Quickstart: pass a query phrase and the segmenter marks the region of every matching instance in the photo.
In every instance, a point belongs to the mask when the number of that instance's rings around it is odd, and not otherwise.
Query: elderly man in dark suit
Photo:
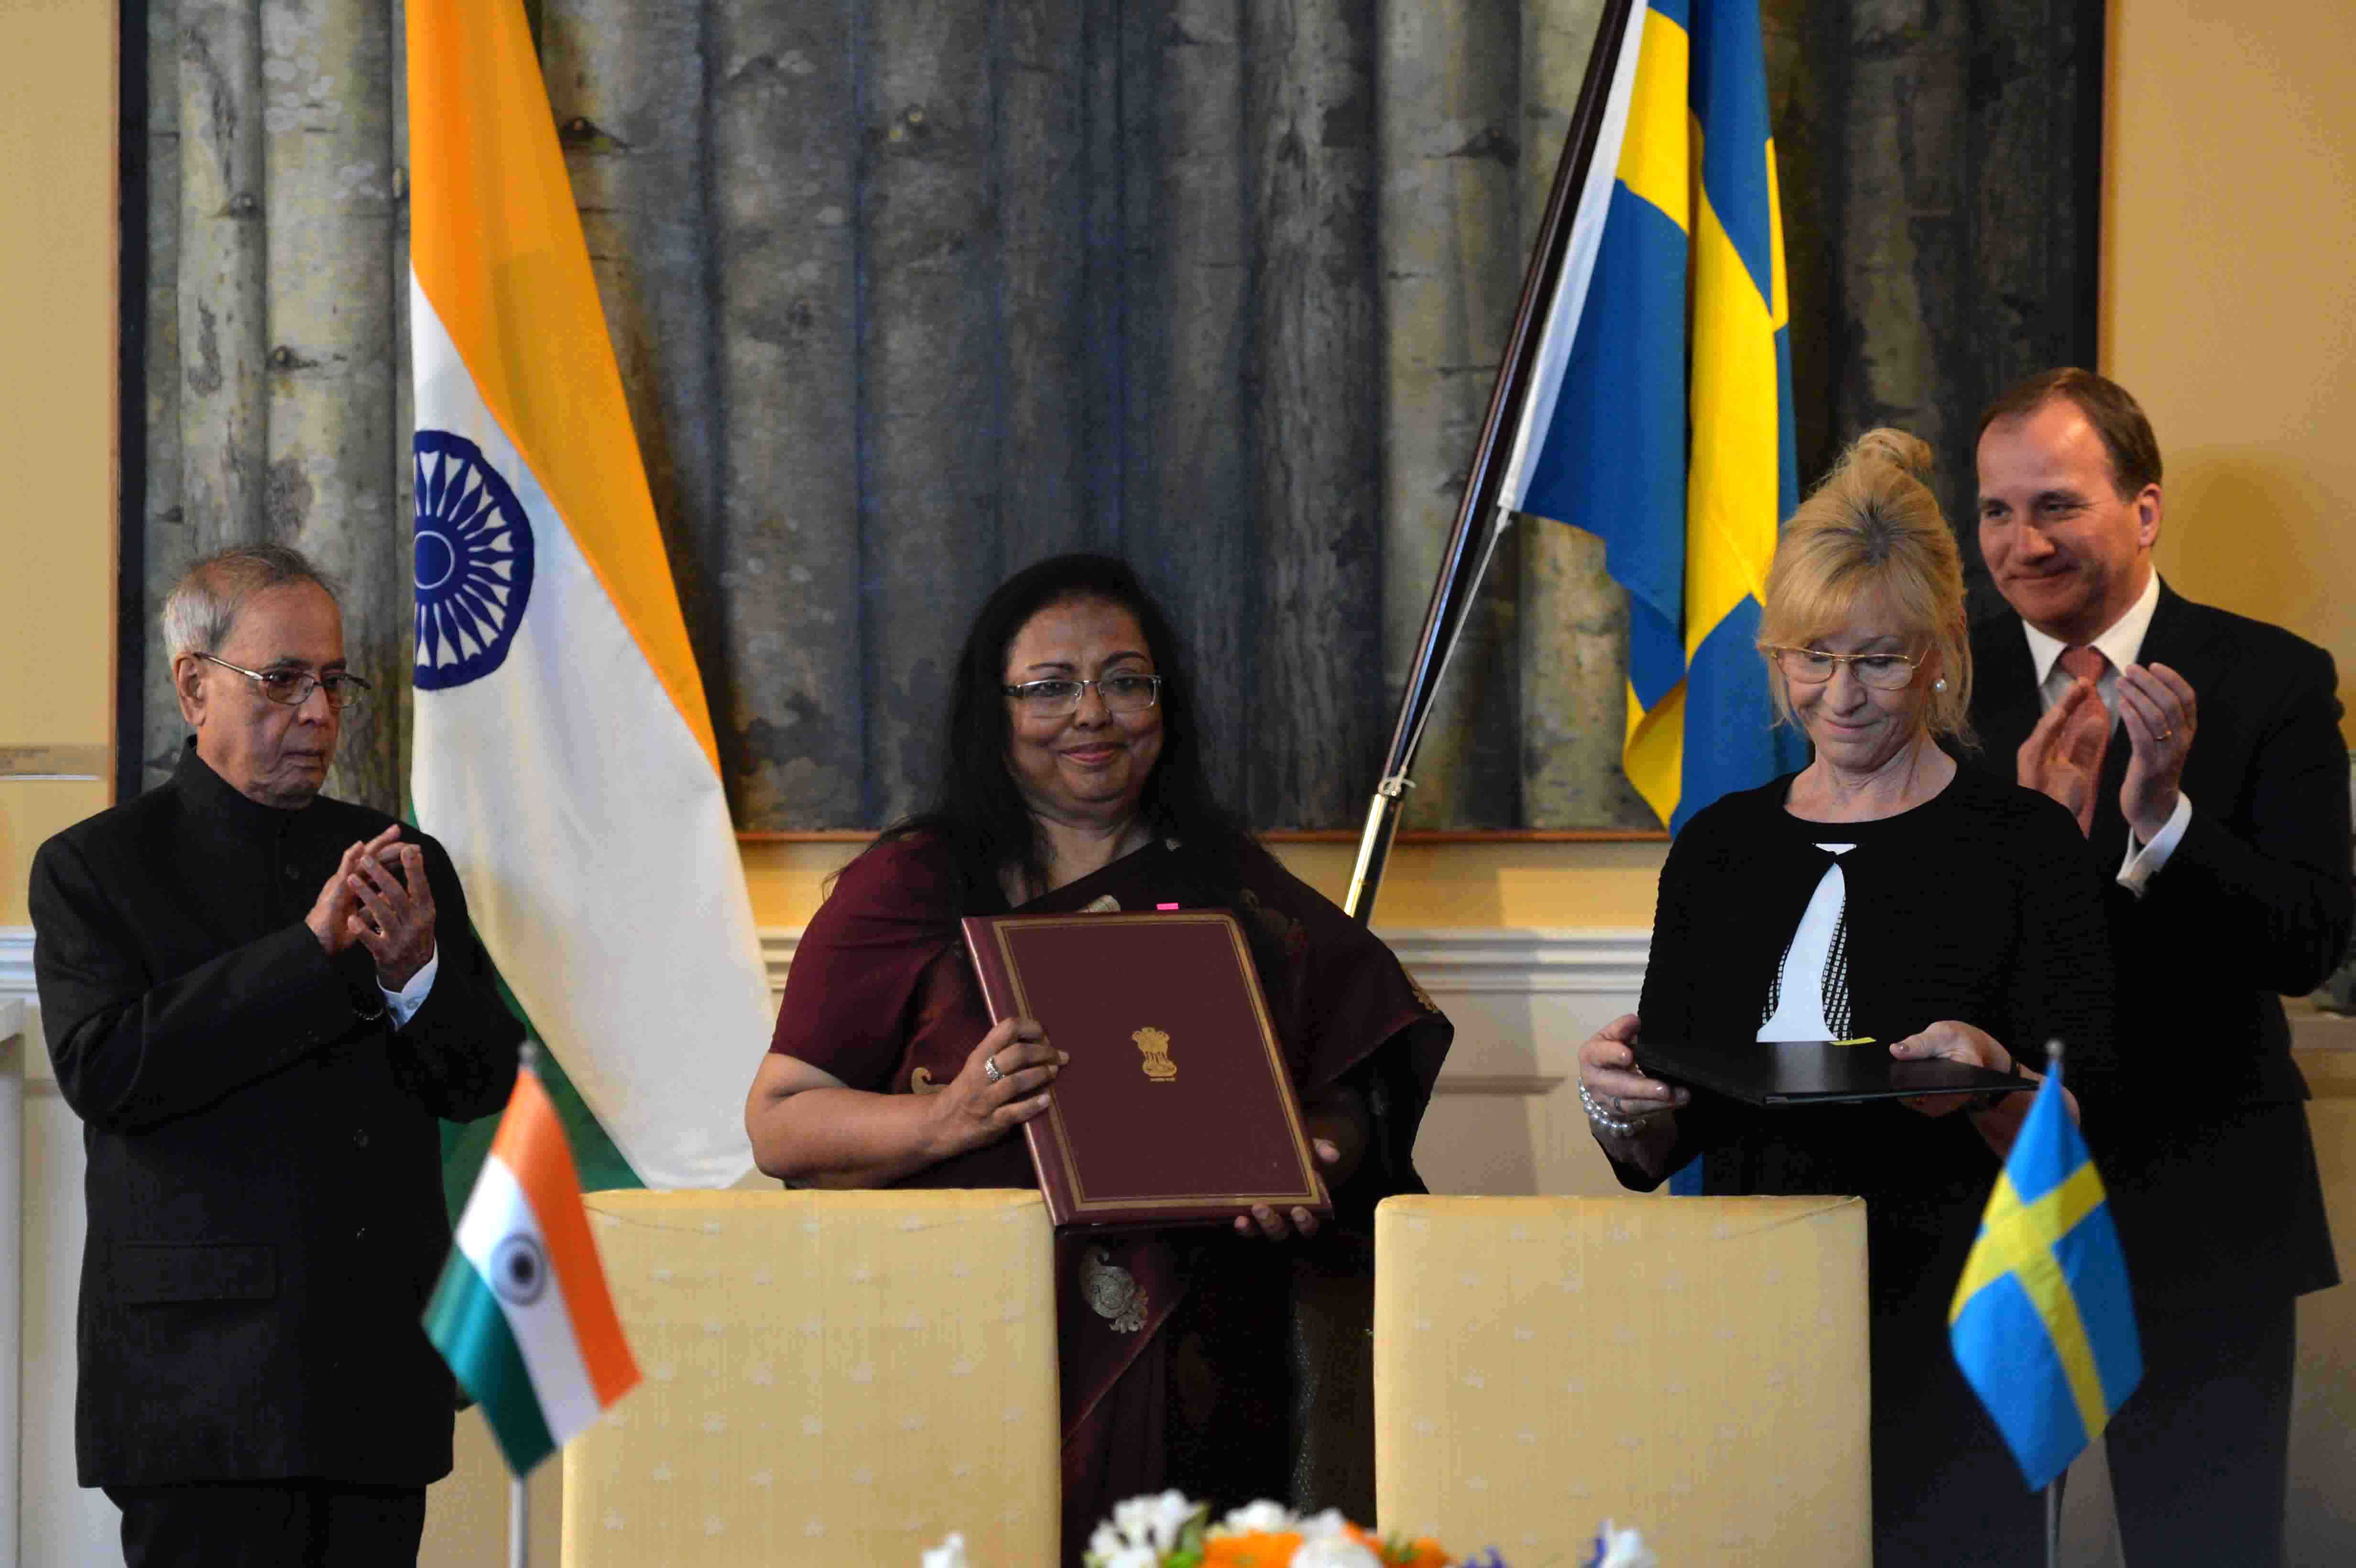
[[[2132,1564],[2279,1563],[2298,1295],[2337,1283],[2317,1167],[2280,995],[2315,988],[2348,945],[2351,922],[2348,762],[2331,656],[2282,629],[2184,600],[2158,581],[2150,558],[2162,524],[2161,457],[2147,420],[2123,388],[2082,369],[2031,377],[1990,405],[1978,437],[1979,541],[1992,578],[2012,611],[1975,625],[1973,717],[1989,763],[2071,806],[2106,880],[2118,969],[2118,1070],[2077,1084],[2133,1279],[2146,1364],[2144,1381],[2112,1423],[2105,1441],[2127,1561]]]
[[[427,1486],[452,1467],[454,1383],[419,1324],[448,1244],[436,1117],[473,1118],[498,1110],[512,1084],[520,1025],[500,1001],[444,850],[384,816],[320,795],[344,710],[367,690],[346,668],[340,614],[327,581],[294,550],[269,545],[230,551],[191,570],[164,612],[178,700],[196,733],[169,783],[59,834],[38,850],[29,889],[43,1023],[62,1094],[85,1122],[87,1231],[80,1297],[77,1454],[80,1478],[117,1501],[130,1564],[414,1563]]]

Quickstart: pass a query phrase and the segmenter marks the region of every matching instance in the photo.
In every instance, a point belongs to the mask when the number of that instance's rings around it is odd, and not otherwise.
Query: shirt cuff
[[[2192,810],[2189,795],[2179,791],[2178,804],[2167,822],[2150,842],[2138,848],[2132,827],[2126,840],[2126,854],[2115,880],[2138,897],[2143,894],[2151,877],[2162,869],[2186,831]]]
[[[401,990],[396,992],[379,983],[379,987],[392,1015],[395,1028],[404,1027],[427,998],[438,970],[439,955],[437,943],[436,951]]]

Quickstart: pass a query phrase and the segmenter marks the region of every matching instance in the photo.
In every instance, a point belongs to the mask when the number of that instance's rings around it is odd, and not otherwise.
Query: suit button
[[[293,881],[301,880],[302,873],[298,867],[289,863],[284,869],[284,874],[286,880]]]
[[[370,1139],[369,1132],[364,1128],[354,1131],[352,1141],[355,1147],[364,1149],[369,1147]]]

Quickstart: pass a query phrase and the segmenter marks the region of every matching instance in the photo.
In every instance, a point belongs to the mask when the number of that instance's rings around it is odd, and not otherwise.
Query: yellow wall
[[[2102,368],[2137,395],[2154,421],[2166,460],[2160,571],[2189,595],[2286,626],[2330,649],[2340,663],[2345,700],[2356,655],[2356,7],[2342,0],[2112,0],[2102,319]]]
[[[0,5],[0,471],[8,480],[0,506],[0,754],[28,747],[71,748],[72,767],[99,773],[99,783],[0,780],[0,926],[22,923],[29,856],[44,837],[108,803],[112,768],[114,376],[114,7],[91,0],[7,0]],[[28,762],[20,752],[0,762],[0,772],[24,771]]]
[[[2344,0],[2111,0],[2103,245],[2102,368],[2136,394],[2154,422],[2166,461],[2160,572],[2190,596],[2285,625],[2329,648],[2339,662],[2345,704],[2356,660],[2356,7]],[[2348,1561],[2356,1529],[2346,1520],[2351,1472],[2346,1424],[2356,1404],[2356,1314],[2346,1288],[2304,1297],[2289,1524],[2293,1561]],[[2348,1214],[2356,1196],[2356,1079],[2346,1049],[2300,1052],[2317,1098],[2309,1111],[2346,1272],[2352,1256]],[[2347,1031],[2327,1019],[2305,1032],[2311,1044]]]
[[[1401,844],[1395,848],[1376,903],[1376,923],[1386,927],[1650,927],[1665,843],[1505,843]],[[763,925],[802,925],[821,899],[825,880],[862,848],[859,843],[762,841],[743,846],[756,921]],[[1285,842],[1270,846],[1290,869],[1338,903],[1345,895],[1355,856],[1355,844]]]

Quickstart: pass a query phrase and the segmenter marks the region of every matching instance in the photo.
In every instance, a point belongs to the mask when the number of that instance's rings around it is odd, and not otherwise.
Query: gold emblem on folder
[[[1169,1036],[1162,1030],[1148,1027],[1133,1032],[1130,1038],[1143,1054],[1142,1071],[1148,1078],[1158,1083],[1173,1081],[1179,1070],[1169,1055]]]

